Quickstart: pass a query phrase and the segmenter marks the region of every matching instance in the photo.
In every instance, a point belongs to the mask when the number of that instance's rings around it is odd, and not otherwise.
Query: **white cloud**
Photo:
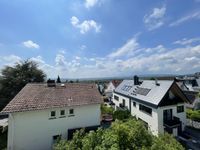
[[[81,58],[78,56],[75,57],[76,60],[80,60]]]
[[[160,8],[154,8],[151,13],[144,16],[144,22],[148,30],[153,30],[160,27],[164,24],[164,16],[166,12],[166,7],[164,6]]]
[[[175,41],[174,44],[187,45],[197,42],[200,42],[200,38],[198,37],[196,38],[192,38],[190,39],[184,38],[180,40]]]
[[[100,0],[85,0],[85,7],[88,8],[94,7],[95,5],[100,4]]]
[[[44,70],[48,77],[57,77],[58,74],[63,78],[85,78],[92,77],[115,76],[129,76],[135,74],[149,74],[151,73],[156,74],[165,73],[169,74],[180,73],[192,73],[200,70],[200,44],[194,45],[175,45],[176,47],[170,49],[161,44],[151,47],[145,47],[140,44],[135,38],[132,38],[114,52],[109,55],[113,56],[108,58],[109,54],[102,57],[87,57],[75,56],[72,57],[59,51],[55,57],[55,62],[52,64],[47,63],[41,56],[33,57],[30,59],[38,63],[40,69]],[[19,56],[13,55],[6,56],[0,56],[0,66],[7,64],[13,64],[17,61],[23,60]],[[134,53],[134,55],[130,55],[130,53]]]
[[[130,39],[121,47],[115,51],[108,55],[108,57],[113,58],[124,56],[124,55],[129,54],[129,55],[135,50],[138,48],[139,44],[136,40],[137,39],[134,38]]]
[[[81,45],[80,48],[82,50],[86,49],[88,47],[85,45]]]
[[[22,41],[23,46],[27,47],[28,48],[32,48],[39,49],[40,47],[38,44],[33,42],[34,41],[28,40],[23,42]]]
[[[90,31],[91,30],[93,30],[97,33],[101,31],[101,25],[96,22],[97,21],[91,20],[84,20],[81,24],[79,20],[76,16],[72,16],[71,19],[71,24],[76,28],[80,29],[80,33],[83,34],[84,34]]]
[[[181,18],[169,24],[170,27],[177,26],[187,21],[194,19],[200,19],[200,11],[195,11],[195,12]]]

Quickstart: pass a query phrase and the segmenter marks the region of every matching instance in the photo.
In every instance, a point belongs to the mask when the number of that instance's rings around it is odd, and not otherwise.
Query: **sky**
[[[58,75],[62,78],[86,78],[109,77],[132,76],[136,74],[144,75],[147,74],[186,74],[200,71],[200,0],[155,0],[151,1],[147,0],[53,0],[28,0],[15,0],[11,1],[5,0],[0,0],[0,70],[8,65],[12,66],[16,63],[29,59],[38,63],[38,67],[46,73],[48,78],[56,78]]]

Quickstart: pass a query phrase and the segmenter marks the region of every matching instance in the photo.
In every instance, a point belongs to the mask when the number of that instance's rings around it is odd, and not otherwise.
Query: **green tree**
[[[61,83],[61,81],[59,76],[58,74],[57,81],[55,82],[60,83]]]
[[[116,110],[113,115],[113,117],[114,119],[123,120],[127,119],[131,117],[131,115],[129,111],[130,110]]]
[[[32,82],[43,82],[46,76],[44,72],[42,70],[38,69],[38,64],[32,61],[27,60],[25,61],[18,63],[16,63],[13,67],[7,66],[6,67],[2,69],[1,73],[2,75],[0,79],[0,100],[5,102],[0,106],[0,110],[15,96],[27,83]]]
[[[154,141],[152,147],[151,145],[151,150],[184,150],[184,149],[181,144],[176,141],[172,136],[166,133],[167,134],[161,135],[157,136],[159,137],[154,137]]]

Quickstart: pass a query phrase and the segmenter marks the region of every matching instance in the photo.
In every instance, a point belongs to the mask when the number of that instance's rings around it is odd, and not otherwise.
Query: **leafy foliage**
[[[106,129],[102,129],[100,128],[96,131],[90,131],[89,133],[85,133],[84,130],[80,130],[75,132],[72,140],[70,141],[66,141],[62,140],[55,145],[54,144],[54,149],[57,150],[109,150],[107,149],[116,150],[128,150],[141,149],[145,150],[153,149],[151,150],[157,149],[161,149],[168,150],[166,149],[178,150],[182,150],[183,148],[173,137],[167,134],[165,135],[161,135],[158,137],[156,137],[152,135],[146,130],[144,126],[141,122],[134,119],[130,119],[126,121],[120,121],[118,120],[114,122],[110,128]]]
[[[0,99],[5,101],[5,103],[2,107],[1,105],[0,111],[19,91],[29,82],[43,82],[45,77],[46,76],[42,70],[38,69],[38,67],[37,63],[27,60],[25,61],[20,63],[16,63],[14,67],[7,66],[1,71],[2,75],[0,79]]]
[[[58,74],[57,81],[55,82],[60,83],[61,83],[61,81],[59,76]]]
[[[177,142],[171,135],[167,134],[163,135],[159,135],[159,136],[154,138],[154,140],[153,144],[151,148],[151,150],[170,150],[168,149],[173,150],[182,150],[183,148],[180,143]]]
[[[113,115],[113,117],[114,119],[123,120],[130,118],[131,116],[130,112],[127,110],[116,110]]]
[[[101,113],[104,114],[108,114],[112,115],[114,111],[115,110],[111,107],[105,106],[103,103],[101,106]]]
[[[187,118],[191,119],[191,120],[200,122],[200,110],[196,110],[188,109],[186,111]]]

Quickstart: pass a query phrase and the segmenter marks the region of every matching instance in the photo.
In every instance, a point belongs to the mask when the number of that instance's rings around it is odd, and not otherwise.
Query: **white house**
[[[126,109],[130,110],[131,114],[138,119],[143,121],[148,128],[154,135],[158,135],[158,133],[162,133],[167,132],[171,133],[176,136],[183,131],[186,123],[186,118],[185,105],[188,100],[187,98],[180,89],[174,81],[159,81],[149,80],[139,81],[139,79],[136,75],[133,80],[124,80],[115,90],[113,96],[113,100],[116,109]]]
[[[51,149],[54,142],[59,138],[64,139],[71,138],[74,131],[76,129],[82,128],[91,129],[97,128],[100,124],[100,104],[103,102],[97,88],[94,84],[69,83],[67,84],[62,84],[54,86],[48,86],[45,84],[27,84],[16,96],[4,109],[1,113],[5,113],[9,114],[8,129],[8,141],[7,150],[47,150]]]
[[[123,81],[121,80],[113,80],[109,82],[106,89],[105,90],[105,94],[108,98],[112,98],[113,94],[113,92],[118,85]]]

